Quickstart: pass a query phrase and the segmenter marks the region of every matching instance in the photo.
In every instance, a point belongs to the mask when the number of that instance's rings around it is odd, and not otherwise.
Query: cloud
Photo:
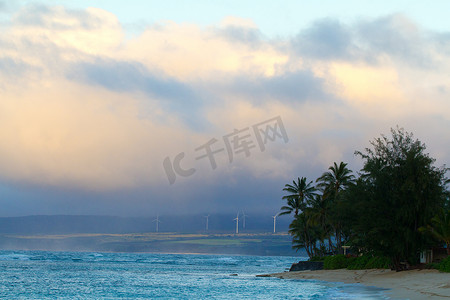
[[[90,7],[85,10],[72,10],[66,9],[62,6],[29,5],[22,8],[12,17],[11,30],[9,37],[15,40],[23,46],[33,48],[38,47],[44,49],[50,45],[57,46],[63,55],[66,50],[92,54],[97,54],[102,53],[103,57],[109,51],[113,50],[118,47],[124,36],[119,22],[116,16],[102,9]]]
[[[373,55],[387,55],[402,61],[411,62],[419,66],[426,67],[433,63],[432,53],[430,51],[429,43],[433,41],[411,20],[400,14],[396,14],[371,21],[361,22],[357,28],[357,36],[367,51]]]
[[[39,71],[39,68],[37,68],[22,61],[21,60],[9,57],[4,57],[0,58],[0,73],[2,77],[6,79],[7,78],[10,80],[16,80],[28,72],[33,71]],[[2,85],[1,83],[0,86]]]
[[[352,33],[348,27],[337,20],[329,19],[324,19],[314,23],[310,28],[301,31],[293,41],[293,47],[299,54],[318,59],[353,59],[354,57],[353,51],[354,46]]]
[[[335,19],[322,19],[299,31],[297,37],[268,39],[251,20],[229,17],[219,24],[206,27],[186,23],[178,24],[170,21],[153,24],[138,36],[126,39],[116,15],[100,9],[71,10],[60,6],[24,6],[0,32],[0,92],[0,177],[3,185],[26,189],[36,185],[43,188],[35,201],[44,201],[46,190],[76,190],[78,197],[102,198],[103,205],[110,199],[124,198],[121,208],[126,208],[127,200],[150,207],[154,203],[170,203],[170,209],[202,209],[202,205],[226,209],[227,189],[233,189],[231,204],[247,203],[255,205],[259,201],[242,199],[251,195],[249,188],[265,187],[257,195],[269,208],[271,199],[280,199],[282,184],[300,176],[315,179],[335,161],[348,161],[353,169],[359,168],[353,152],[368,146],[368,141],[398,124],[413,132],[435,152],[440,164],[449,161],[447,134],[450,112],[448,75],[450,50],[449,34],[428,32],[405,16],[395,15],[348,24]],[[213,171],[207,161],[195,160],[199,153],[194,150],[214,137],[218,140],[216,146],[223,147],[223,137],[237,129],[243,129],[276,116],[282,117],[290,142],[274,142],[264,151],[254,151],[250,157],[239,155],[231,164],[224,151],[218,159],[218,167]],[[187,178],[179,177],[173,186],[169,186],[162,162],[166,157],[172,158],[182,152],[186,153],[185,167],[195,167],[198,172]]]
[[[231,73],[244,74],[251,74],[258,73],[270,76],[276,73],[279,67],[287,61],[288,55],[279,51],[278,46],[270,41],[262,40],[256,49],[257,36],[254,29],[240,26],[227,24],[223,27],[203,29],[193,24],[176,24],[172,22],[167,22],[149,28],[138,37],[128,42],[120,54],[125,60],[131,59],[140,61],[150,69],[164,70],[166,74],[184,81],[207,80],[218,75]]]
[[[440,57],[448,42],[448,34],[440,34],[429,32],[419,26],[412,20],[401,14],[394,14],[378,18],[361,20],[352,24],[345,24],[336,19],[326,18],[315,22],[308,28],[302,29],[296,37],[292,39],[291,46],[294,52],[299,56],[321,61],[334,61],[359,62],[372,65],[384,65],[387,58],[393,62],[407,64],[413,64],[419,68],[436,68],[441,62]]]
[[[0,133],[1,141],[0,159],[2,166],[2,177],[9,180],[55,186],[75,186],[90,189],[100,189],[120,187],[130,187],[142,184],[148,178],[153,176],[147,171],[152,168],[152,161],[142,168],[137,165],[139,159],[146,160],[147,155],[157,155],[159,149],[152,149],[152,144],[158,141],[163,131],[149,121],[136,119],[134,115],[136,108],[134,102],[110,93],[103,93],[58,81],[58,86],[46,91],[38,88],[30,89],[25,93],[4,93],[5,98],[0,105],[2,116]]]
[[[324,82],[322,78],[316,76],[309,70],[299,70],[294,72],[284,73],[277,76],[266,77],[262,76],[253,78],[245,77],[235,76],[232,83],[227,86],[234,92],[241,95],[254,103],[263,103],[269,101],[279,101],[287,103],[293,102],[316,101],[323,101],[330,100],[334,97],[327,93],[324,88]]]
[[[143,65],[133,62],[109,61],[98,60],[92,63],[82,63],[71,67],[67,77],[70,79],[78,79],[87,84],[94,84],[99,85],[111,90],[122,92],[141,90],[150,95],[174,100],[178,100],[187,97],[192,99],[192,90],[181,82],[168,78],[164,78],[164,74],[160,74],[159,78],[156,74],[151,74]]]
[[[83,82],[84,84],[101,86],[111,91],[135,93],[136,92],[142,92],[152,99],[158,99],[163,108],[173,114],[178,114],[185,123],[199,128],[201,124],[200,117],[201,100],[200,95],[196,95],[195,91],[187,85],[174,78],[167,78],[162,71],[158,74],[152,73],[143,65],[137,62],[116,61],[110,60],[109,61],[97,59],[93,62],[84,62],[73,65],[69,68],[67,75],[67,79]]]
[[[226,17],[222,22],[220,27],[214,30],[214,32],[217,36],[222,37],[234,44],[235,43],[239,43],[244,45],[249,46],[254,49],[261,47],[265,43],[263,34],[251,20],[246,20],[230,17]]]

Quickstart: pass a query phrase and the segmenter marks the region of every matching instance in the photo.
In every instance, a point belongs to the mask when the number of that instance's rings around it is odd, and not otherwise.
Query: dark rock
[[[297,263],[293,263],[289,271],[290,272],[296,271],[315,270],[323,270],[323,262],[317,262],[305,261],[301,261]]]

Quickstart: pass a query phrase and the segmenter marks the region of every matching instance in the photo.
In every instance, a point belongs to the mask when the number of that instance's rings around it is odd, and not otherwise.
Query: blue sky
[[[429,1],[393,1],[345,0],[337,2],[332,0],[312,1],[297,1],[293,0],[280,2],[251,0],[245,1],[230,0],[212,1],[205,0],[189,1],[157,1],[153,0],[145,1],[88,0],[72,1],[24,1],[20,0],[13,4],[9,3],[4,5],[10,8],[28,4],[41,3],[49,5],[63,5],[69,8],[82,9],[88,7],[99,7],[114,13],[129,31],[141,31],[147,25],[166,20],[171,20],[178,23],[193,23],[203,26],[207,26],[218,23],[224,18],[231,15],[250,19],[257,24],[260,30],[269,37],[295,35],[299,29],[307,26],[318,19],[325,18],[336,18],[344,22],[350,23],[365,19],[369,19],[398,13],[406,15],[422,25],[425,29],[439,31],[448,31],[447,13],[450,8],[450,2],[443,0],[432,1],[432,6]]]
[[[0,48],[0,202],[3,216],[42,214],[72,214],[151,215],[156,213],[199,213],[234,212],[239,209],[272,214],[282,206],[283,186],[297,177],[318,178],[333,162],[346,161],[355,172],[362,164],[352,153],[368,146],[371,140],[399,125],[427,144],[430,154],[437,159],[437,166],[450,161],[448,131],[450,123],[449,83],[450,61],[450,23],[446,15],[450,7],[447,1],[392,1],[284,1],[280,4],[270,1],[0,1]],[[289,139],[275,139],[262,150],[257,142],[253,125],[280,117]],[[183,170],[196,170],[184,176],[179,171],[172,185],[164,162],[173,163],[184,152],[179,167]],[[232,149],[234,156],[230,159],[225,138],[237,132],[234,136],[254,147]],[[213,150],[217,152],[215,169],[208,160],[197,159],[210,141]]]

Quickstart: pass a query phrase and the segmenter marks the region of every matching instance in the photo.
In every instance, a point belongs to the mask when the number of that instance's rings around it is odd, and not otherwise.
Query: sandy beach
[[[351,283],[360,283],[367,286],[374,286],[389,289],[386,292],[388,296],[397,299],[450,299],[450,273],[442,273],[436,270],[415,270],[399,272],[388,270],[375,269],[367,270],[351,270],[342,269],[338,270],[329,270],[309,271],[289,272],[270,274],[271,277],[276,277],[284,279],[307,279],[336,282]]]

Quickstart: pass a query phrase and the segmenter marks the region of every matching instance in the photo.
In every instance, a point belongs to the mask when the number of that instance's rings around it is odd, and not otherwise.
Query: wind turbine
[[[239,232],[238,228],[239,230],[239,213],[238,211],[237,216],[235,219],[232,220],[236,221],[236,234],[240,233]]]
[[[208,231],[209,216],[211,215],[208,215],[203,217],[207,218],[206,219],[206,231]]]
[[[246,216],[247,216],[243,210],[242,209],[243,221],[243,229],[245,229],[245,220]]]
[[[159,223],[162,221],[159,221],[159,215],[157,215],[157,218],[151,222],[156,222],[156,232],[159,232]]]
[[[273,233],[276,233],[276,219],[279,214],[278,212],[276,215],[272,216],[273,220]]]

